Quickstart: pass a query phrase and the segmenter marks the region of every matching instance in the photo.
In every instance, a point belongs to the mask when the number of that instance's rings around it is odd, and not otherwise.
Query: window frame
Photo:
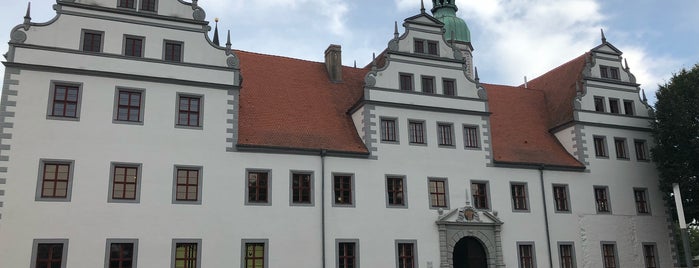
[[[418,38],[414,38],[413,47],[413,52],[417,54],[420,54],[434,56],[439,56],[439,42],[437,41],[425,39]],[[430,45],[434,45],[435,49],[434,53],[431,53],[430,46]],[[419,43],[422,49],[418,51],[418,45]]]
[[[454,124],[450,122],[437,122],[436,125],[437,143],[438,147],[443,148],[456,148],[456,145],[454,137],[455,137]],[[448,132],[450,143],[451,144],[443,143],[445,137],[443,132],[442,129],[443,127],[448,127]]]
[[[83,28],[81,31],[79,49],[81,52],[88,53],[102,53],[104,50],[105,36],[105,32],[103,31],[88,29]],[[100,37],[100,42],[98,51],[86,50],[85,49],[85,36],[86,34],[90,34],[99,35]]]
[[[203,130],[204,120],[204,106],[205,96],[202,94],[197,94],[178,92],[177,91],[175,101],[176,101],[175,106],[175,119],[174,126],[175,128]],[[198,120],[198,125],[196,126],[191,125],[187,124],[179,124],[180,104],[180,98],[188,98],[192,99],[197,98],[199,99]],[[188,110],[187,113],[193,113]]]
[[[247,206],[272,206],[272,170],[270,169],[250,168],[246,168],[245,173],[245,181],[244,179],[245,187],[245,197],[244,195],[245,200],[244,204]],[[267,178],[266,187],[266,201],[256,201],[250,200],[250,190],[249,177],[251,173],[266,174]],[[259,180],[258,182],[258,189],[259,187]]]
[[[428,200],[428,205],[430,209],[437,209],[449,210],[450,208],[450,202],[449,187],[448,178],[442,177],[428,177],[427,184],[428,196],[427,194]],[[443,182],[444,184],[444,188],[445,192],[443,193],[444,197],[445,206],[438,206],[432,203],[432,195],[435,194],[439,195],[440,193],[437,192],[433,193],[430,186],[432,181],[439,182]]]
[[[79,82],[71,82],[67,81],[51,80],[50,83],[46,119],[55,120],[80,121],[80,114],[82,97],[83,87],[83,83]],[[75,117],[56,115],[53,114],[53,110],[55,103],[55,92],[57,86],[72,87],[77,87],[78,91],[76,105],[76,112]]]
[[[531,241],[525,241],[519,242],[519,241],[516,243],[517,249],[518,268],[535,268],[537,267],[535,242]],[[529,257],[531,262],[531,266],[527,266],[522,262],[523,260],[522,251],[522,247],[526,247],[526,246],[530,247],[531,256]]]
[[[128,57],[140,58],[144,58],[145,54],[145,46],[146,38],[145,36],[141,36],[126,34],[123,35],[122,51],[122,55]],[[129,39],[140,40],[141,44],[140,49],[140,54],[142,54],[138,56],[132,55],[127,55],[128,48],[127,45],[127,39]]]
[[[425,129],[426,124],[425,120],[412,119],[408,119],[408,139],[409,145],[423,146],[427,146],[428,139],[427,138],[427,133]],[[411,130],[411,126],[414,124],[419,124],[421,127],[421,135],[422,141],[418,141],[418,132]]]
[[[106,240],[105,261],[105,268],[110,268],[111,256],[111,244],[133,244],[133,251],[131,260],[132,264],[131,268],[137,268],[138,252],[138,239],[123,239],[109,238]]]
[[[636,139],[634,139],[634,147],[637,161],[649,162],[650,160],[647,147],[647,143],[646,140]],[[639,149],[639,144],[640,146],[640,152]]]
[[[418,268],[419,266],[417,240],[409,240],[399,239],[394,241],[395,248],[396,264],[396,268]],[[403,244],[408,244],[412,246],[412,267],[401,267],[401,260],[405,258],[402,257],[400,253],[401,245],[405,245]]]
[[[481,150],[481,142],[480,127],[477,125],[463,124],[462,129],[463,133],[463,137],[464,147],[467,150]],[[474,144],[469,142],[469,138],[475,138],[475,148],[474,146],[470,146],[470,145]],[[470,133],[469,133],[471,130],[475,131],[475,136],[471,137]],[[466,130],[469,129],[468,131]]]
[[[619,260],[618,256],[619,256],[617,247],[616,242],[610,241],[600,241],[600,245],[602,261],[602,264],[604,268],[619,268]],[[605,254],[605,245],[610,246],[612,246],[614,257],[613,255],[614,259],[615,266],[612,267],[608,267],[607,264],[606,260],[607,256]]]
[[[146,0],[139,0],[138,7],[138,11],[140,12],[157,13],[159,8],[159,1],[157,0],[149,0],[155,2],[154,5],[154,10],[151,10],[143,9],[143,2]]]
[[[379,131],[380,139],[381,143],[394,144],[398,144],[400,143],[399,130],[399,122],[398,118],[394,117],[380,117],[379,124]],[[384,122],[389,122],[392,121],[393,123],[393,136],[394,140],[386,139],[388,135],[385,131],[386,130],[384,127]]]
[[[137,10],[138,2],[138,0],[118,0],[117,3],[116,7],[120,9],[133,10]],[[124,7],[120,5],[122,2],[123,1],[131,1],[133,7]]]
[[[642,242],[642,247],[641,247],[643,255],[644,263],[644,267],[647,268],[657,268],[659,267],[659,263],[658,258],[659,258],[657,248],[657,244],[653,242]],[[651,267],[648,262],[648,257],[646,249],[647,246],[652,248],[653,257],[652,255],[654,264]]]
[[[143,125],[145,116],[145,99],[146,95],[145,93],[145,89],[141,88],[122,87],[118,86],[115,89],[114,99],[113,112],[112,122],[116,124]],[[138,121],[122,120],[119,119],[120,93],[123,92],[140,93],[139,112],[139,116]]]
[[[197,249],[196,250],[196,268],[202,268],[201,263],[202,257],[201,259],[202,245],[202,239],[172,239],[171,252],[171,268],[176,268],[176,258],[177,244],[196,244]],[[190,268],[192,267],[187,267]]]
[[[422,75],[420,76],[421,80],[421,93],[425,94],[434,95],[436,94],[436,85],[435,76],[430,76]],[[431,87],[431,91],[426,91],[426,85],[430,85],[428,86]]]
[[[570,200],[570,194],[568,184],[552,184],[552,195],[554,203],[554,212],[557,213],[572,213],[572,210]],[[566,203],[567,210],[563,210],[559,209],[559,208],[556,196],[556,188],[558,187],[563,187],[563,191],[565,194],[565,205]]]
[[[623,114],[622,113],[620,104],[620,100],[617,98],[610,98],[608,99],[609,103],[609,113],[619,115]]]
[[[332,207],[356,207],[356,203],[355,194],[356,190],[355,183],[355,177],[354,173],[333,172],[331,173],[332,183],[332,195],[333,199],[332,203]],[[350,193],[349,197],[351,199],[349,203],[337,203],[337,194],[335,190],[335,177],[339,176],[343,176],[350,177]]]
[[[457,84],[456,79],[446,78],[442,78],[442,94],[446,96],[457,96]],[[453,87],[452,90],[451,94],[447,94],[446,86],[447,82],[451,83]]]
[[[633,101],[631,100],[622,100],[622,105],[624,109],[624,115],[633,116],[635,115],[635,106]]]
[[[187,165],[174,165],[173,180],[172,203],[173,204],[198,205],[202,205],[203,171],[203,166]],[[177,178],[177,174],[179,170],[194,170],[198,171],[197,196],[197,200],[183,200],[177,199],[177,185],[178,187]]]
[[[593,101],[595,111],[603,113],[606,112],[605,98],[602,96],[595,96],[593,97],[594,103]],[[598,106],[599,105],[601,106]],[[598,109],[599,108],[601,109]]]
[[[651,207],[649,197],[649,192],[647,188],[639,187],[633,187],[634,204],[636,208],[636,215],[641,215],[648,216],[652,215],[651,212]],[[637,192],[641,192],[644,200],[639,200],[637,194]],[[645,207],[645,211],[641,211],[639,202],[640,203],[644,203]]]
[[[359,239],[336,239],[335,242],[335,255],[336,253],[335,262],[335,267],[338,268],[340,267],[340,246],[343,244],[352,244],[354,245],[354,249],[353,251],[354,253],[352,257],[354,261],[354,267],[352,268],[360,268],[360,248]]]
[[[384,180],[385,192],[386,200],[385,198],[387,208],[408,208],[407,189],[407,180],[405,175],[386,174]],[[390,204],[391,194],[389,186],[389,179],[401,179],[402,181],[400,192],[402,193],[402,204]]]
[[[49,159],[41,158],[39,161],[37,181],[35,197],[35,201],[62,202],[70,202],[72,197],[72,186],[74,179],[75,160],[63,159]],[[68,165],[69,167],[66,195],[65,197],[44,197],[42,193],[43,193],[43,187],[45,166],[46,164],[64,165]]]
[[[513,181],[515,182],[510,182],[510,191],[512,211],[516,213],[525,213],[530,212],[531,208],[529,203],[528,184],[529,183],[525,182]],[[522,188],[524,195],[524,208],[517,208],[515,198],[516,198],[514,194],[515,187],[519,187],[520,186],[524,188]]]
[[[608,149],[606,140],[606,136],[594,135],[593,136],[593,147],[595,151],[595,157],[598,158],[608,159],[609,157]],[[598,140],[600,141],[598,147]]]
[[[576,260],[575,247],[574,242],[570,241],[562,241],[557,243],[558,251],[559,264],[561,268],[576,268],[577,266]],[[565,267],[563,261],[563,257],[562,252],[563,254],[562,247],[565,246],[570,246],[570,250],[571,256],[570,255],[571,261],[571,267]]]
[[[600,65],[599,70],[600,68],[600,77],[603,78],[609,79],[610,78],[609,71],[610,66]]]
[[[613,80],[620,80],[620,69],[617,67],[609,67],[609,73],[610,77],[609,78]]]
[[[142,177],[142,163],[117,162],[111,162],[110,167],[109,179],[108,192],[108,203],[140,203],[140,197]],[[118,198],[114,198],[113,194],[115,173],[115,168],[117,167],[137,168],[136,188],[135,195],[135,199]]]
[[[612,214],[612,209],[608,186],[600,185],[594,185],[593,188],[593,195],[595,203],[595,206],[597,214]],[[606,210],[600,210],[600,206],[599,201],[601,200],[598,195],[598,190],[604,190],[606,206]]]
[[[628,147],[626,138],[618,137],[614,137],[614,143],[616,155],[616,159],[621,160],[630,160]]]
[[[184,62],[184,57],[185,43],[182,41],[164,39],[163,41],[162,52],[162,60],[166,62],[173,63],[180,63]],[[176,60],[171,59],[167,59],[167,46],[170,44],[175,45],[179,45],[180,47],[180,51],[179,58]]]
[[[398,89],[401,91],[407,91],[411,92],[415,91],[414,75],[411,73],[406,73],[400,72],[399,75],[399,82]],[[403,81],[404,78],[409,78],[409,84],[404,84]],[[407,85],[411,86],[408,88],[404,87]]]
[[[315,183],[314,172],[309,170],[289,170],[289,206],[300,206],[313,207],[315,204]],[[293,197],[294,189],[293,182],[295,174],[308,175],[310,176],[309,200],[310,202],[306,203],[296,202]]]
[[[482,210],[491,210],[491,203],[489,182],[484,180],[471,180],[469,186],[470,186],[469,191],[471,191],[471,204],[474,208]],[[476,205],[476,196],[473,191],[473,185],[476,184],[484,184],[485,186],[485,200],[486,204],[485,207],[480,207]]]
[[[31,257],[30,268],[37,268],[38,249],[40,244],[62,244],[61,268],[67,267],[67,259],[68,253],[69,239],[33,239]]]
[[[269,268],[269,239],[241,239],[241,268],[250,268],[246,267],[247,263],[247,257],[246,253],[248,244],[263,244],[263,268]]]

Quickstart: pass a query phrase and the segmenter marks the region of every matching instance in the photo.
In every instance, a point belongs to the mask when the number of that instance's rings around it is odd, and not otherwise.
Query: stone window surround
[[[354,173],[338,172],[332,172],[331,175],[331,180],[332,178],[331,184],[332,202],[332,207],[349,207],[353,208],[356,207],[357,200],[356,199],[355,175]],[[351,181],[350,185],[351,193],[350,192],[351,203],[349,204],[338,204],[335,202],[336,198],[335,193],[335,176],[349,176]]]
[[[105,32],[103,31],[98,30],[86,29],[82,28],[81,31],[79,47],[79,50],[88,53],[102,53],[104,50],[105,37]],[[88,33],[97,34],[101,36],[100,41],[100,50],[98,51],[87,51],[83,50],[84,48],[84,38],[86,33]]]
[[[385,203],[386,201],[386,208],[408,208],[407,184],[407,177],[404,175],[390,174],[386,174],[385,177],[385,182],[384,184],[386,188],[385,192],[386,198]],[[402,188],[403,200],[403,204],[389,204],[388,182],[388,178],[401,178],[402,180]]]
[[[138,246],[138,239],[123,239],[119,238],[119,239],[108,238],[106,241],[105,260],[105,268],[109,268],[110,260],[111,244],[118,243],[131,243],[133,244],[132,267],[133,268],[137,268]]]
[[[34,239],[32,245],[32,249],[30,267],[32,268],[36,268],[36,261],[38,253],[38,244],[63,244],[62,251],[62,257],[61,268],[65,268],[66,266],[68,253],[69,239]]]
[[[205,98],[203,94],[197,94],[181,92],[177,92],[175,100],[175,114],[174,119],[175,117],[174,126],[175,128],[186,129],[190,129],[203,130],[204,120],[204,106]],[[198,121],[199,125],[197,126],[182,125],[178,124],[179,122],[179,109],[180,97],[199,98],[199,117]]]
[[[569,188],[568,184],[565,184],[555,183],[553,184],[552,185],[552,198],[554,202],[554,206],[553,206],[555,214],[556,213],[565,213],[569,214],[572,213],[572,207]],[[566,196],[566,202],[568,210],[558,210],[556,205],[555,202],[555,192],[554,187],[564,187],[564,189]]]
[[[245,258],[247,249],[246,244],[264,244],[264,268],[268,268],[269,266],[269,239],[241,239],[241,268],[246,268]]]
[[[302,206],[311,207],[315,206],[315,180],[314,171],[306,170],[290,170],[289,175],[289,206]],[[293,199],[293,174],[305,174],[310,175],[310,203],[295,203]]]
[[[171,250],[171,268],[176,268],[175,264],[176,250],[176,245],[179,243],[192,243],[197,245],[197,252],[196,267],[201,267],[201,262],[202,256],[201,258],[202,246],[202,239],[172,239]]]
[[[427,194],[428,192],[427,198],[428,206],[430,209],[439,210],[439,209],[448,210],[450,209],[450,200],[449,187],[448,178],[444,177],[428,177],[427,184]],[[433,205],[431,200],[430,183],[432,181],[443,181],[444,183],[445,193],[444,197],[445,201],[445,207],[438,207]]]
[[[593,149],[595,150],[595,154],[596,158],[601,159],[609,159],[609,152],[606,139],[606,136],[597,135],[593,135]],[[603,147],[603,151],[598,153],[597,148],[597,147],[595,143],[595,139],[601,139],[601,146]]]
[[[43,158],[39,160],[38,174],[36,190],[35,195],[35,201],[61,202],[70,202],[72,195],[72,187],[74,179],[75,160],[61,159],[45,159]],[[69,164],[69,174],[67,190],[65,198],[60,198],[42,197],[44,169],[45,164]]]
[[[114,106],[113,113],[112,122],[116,124],[142,125],[144,124],[145,112],[145,103],[146,93],[144,88],[140,88],[126,87],[117,86],[115,89]],[[140,106],[139,119],[138,121],[134,121],[118,120],[119,97],[119,93],[122,91],[141,93],[140,102]]]
[[[448,96],[458,96],[457,83],[456,79],[448,78],[442,78],[442,94]],[[453,83],[453,95],[447,95],[444,90],[445,88],[444,84],[445,84],[446,81],[449,81]]]
[[[162,60],[168,62],[184,62],[185,42],[181,41],[165,39],[163,40],[162,51]],[[179,60],[166,60],[166,53],[167,55],[166,46],[168,44],[178,44],[180,45],[180,49]]]
[[[108,203],[140,203],[140,197],[142,181],[142,163],[117,162],[111,162],[110,167],[109,177],[108,194]],[[135,167],[137,168],[137,173],[136,188],[135,199],[114,199],[112,195],[113,191],[114,179],[114,170],[116,166]]]
[[[471,188],[474,183],[476,183],[485,184],[486,190],[486,200],[487,206],[484,208],[476,208],[477,209],[485,210],[490,211],[492,210],[492,205],[491,196],[490,185],[489,181],[485,180],[470,180],[469,186],[468,190],[472,192],[470,194],[471,201],[471,205],[473,205],[475,209],[475,202],[473,198],[473,194]]]
[[[575,247],[574,242],[570,241],[558,241],[557,244],[558,251],[559,263],[560,267],[563,267],[562,258],[561,246],[571,246],[571,256],[573,268],[577,267],[576,258]]]
[[[381,143],[392,144],[400,144],[400,134],[399,121],[397,117],[389,117],[381,116],[379,122],[379,135],[380,135],[379,139]],[[383,131],[383,126],[382,122],[385,120],[394,122],[394,129],[395,141],[385,140],[384,141],[382,133],[384,130]]]
[[[353,243],[354,245],[354,256],[355,264],[354,268],[359,268],[361,267],[360,262],[360,248],[359,239],[335,239],[335,255],[336,253],[335,262],[335,267],[338,268],[340,267],[339,262],[339,248],[341,243]]]
[[[122,47],[122,55],[129,57],[132,57],[141,58],[145,57],[145,51],[146,37],[144,36],[132,35],[128,34],[124,34],[123,36]],[[132,39],[140,39],[141,41],[141,55],[139,56],[127,56],[126,53],[126,48],[127,50],[126,44],[126,40],[127,38]]]
[[[203,166],[187,165],[174,165],[173,172],[173,179],[172,200],[172,204],[197,205],[201,205],[203,197],[202,198],[203,180]],[[198,192],[197,197],[198,197],[196,201],[181,200],[177,200],[177,173],[179,169],[198,170],[198,184],[197,190]]]
[[[412,244],[413,254],[412,252],[413,260],[413,266],[414,268],[418,268],[419,266],[418,253],[417,240],[410,240],[398,239],[394,242],[395,246],[396,264],[396,268],[399,268],[400,258],[400,253],[399,244]]]
[[[246,168],[245,172],[244,187],[245,191],[244,200],[244,204],[247,206],[271,206],[272,204],[272,175],[272,169],[256,168]],[[250,173],[267,173],[267,202],[251,202],[249,199],[249,192],[248,179]]]
[[[67,81],[51,80],[50,83],[47,110],[46,119],[58,120],[75,121],[80,121],[80,115],[82,98],[83,86],[83,82],[73,82]],[[53,107],[54,103],[53,102],[55,94],[55,85],[62,85],[73,86],[78,87],[78,91],[76,111],[76,117],[72,117],[56,116],[52,115],[53,113]]]
[[[600,241],[600,250],[602,262],[603,267],[604,265],[604,245],[612,245],[614,250],[615,266],[615,267],[619,267],[619,254],[616,242],[614,241]]]
[[[614,137],[614,146],[617,160],[623,160],[627,161],[630,160],[629,150],[628,148],[627,139],[622,137]],[[623,151],[619,153],[619,149],[617,146],[617,142],[621,142]]]
[[[596,214],[612,214],[611,198],[609,192],[609,187],[605,185],[593,185],[593,196]],[[599,207],[597,203],[597,199],[596,192],[597,189],[603,189],[605,192],[608,211],[599,211]]]
[[[510,190],[511,200],[512,212],[517,213],[524,213],[531,212],[530,201],[530,196],[528,190],[528,184],[527,182],[517,181],[511,181],[510,184]],[[512,188],[516,185],[520,185],[524,187],[525,209],[515,209],[514,196],[512,196]]]
[[[481,150],[482,146],[480,131],[480,127],[478,125],[468,124],[462,124],[464,148],[467,150]],[[475,129],[477,146],[475,147],[469,147],[467,141],[467,137],[468,131],[464,130],[467,128],[471,129]]]
[[[440,121],[436,122],[436,127],[437,143],[438,147],[443,148],[449,148],[454,149],[456,148],[456,144],[455,133],[454,124],[450,122],[445,122]],[[440,126],[442,126],[443,125],[448,125],[450,129],[451,141],[452,144],[438,144],[442,141],[439,139],[440,135]]]
[[[536,268],[537,266],[536,253],[535,242],[533,241],[517,241],[516,244],[518,268],[524,268],[522,265],[520,251],[520,246],[531,246],[531,252],[532,264],[533,264],[532,268]]]
[[[408,119],[407,127],[408,131],[408,143],[409,145],[418,146],[427,146],[428,142],[426,127],[426,122],[425,120],[415,119]],[[410,139],[411,134],[410,125],[411,123],[420,124],[422,125],[422,135],[423,143],[413,142]]]

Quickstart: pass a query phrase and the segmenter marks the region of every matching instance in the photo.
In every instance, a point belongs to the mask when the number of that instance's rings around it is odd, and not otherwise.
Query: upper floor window
[[[200,175],[201,167],[177,166],[175,169],[174,203],[201,203],[201,179]]]
[[[658,267],[656,254],[656,248],[654,244],[645,244],[644,242],[643,246],[643,250],[645,266],[647,268],[656,268]]]
[[[148,11],[155,12],[156,10],[157,4],[157,0],[139,0],[141,1],[140,10],[143,11]]]
[[[334,202],[334,205],[345,206],[349,206],[353,205],[353,175],[333,175]]]
[[[137,250],[137,240],[107,239],[107,246],[108,258],[106,268],[136,268],[137,266],[136,254]]]
[[[486,182],[471,182],[471,189],[473,202],[473,206],[478,209],[489,209],[488,191]]]
[[[173,263],[172,267],[181,268],[196,268],[200,267],[201,259],[200,244],[200,240],[173,240],[173,246],[174,250],[173,259]]]
[[[609,99],[610,112],[614,114],[618,114],[620,113],[619,100],[617,99]]]
[[[126,56],[138,57],[142,57],[143,55],[143,50],[144,38],[135,36],[125,35],[124,38],[124,53],[122,53]]]
[[[414,49],[415,53],[419,53],[423,54],[434,55],[436,56],[439,55],[438,48],[438,42],[436,41],[425,40],[419,39],[415,39],[414,44]]]
[[[246,204],[268,204],[269,190],[270,184],[269,171],[247,171],[247,200]]]
[[[73,160],[42,160],[40,162],[40,173],[36,198],[37,201],[70,201],[72,184],[72,174]]]
[[[50,99],[49,116],[54,117],[71,119],[72,118],[77,119],[79,116],[80,107],[81,87],[79,84],[52,83],[52,87],[50,91]]]
[[[399,89],[401,90],[408,91],[412,91],[413,89],[413,75],[411,74],[406,74],[402,73],[400,74],[399,83]]]
[[[594,99],[595,111],[599,112],[603,112],[605,111],[604,106],[604,97],[595,96]]]
[[[455,80],[451,79],[446,79],[446,78],[442,80],[443,84],[443,94],[449,96],[454,96],[456,95],[456,91]]]
[[[291,193],[292,200],[291,204],[298,205],[312,205],[313,196],[312,195],[313,183],[312,174],[307,172],[293,172],[291,176],[291,187],[292,195]]]
[[[560,268],[575,268],[575,263],[573,245],[572,243],[564,243],[566,244],[561,243],[559,246]]]
[[[102,52],[103,35],[104,33],[99,31],[83,30],[82,43],[82,50],[92,52]]]
[[[525,183],[512,183],[511,186],[512,205],[514,211],[528,211],[527,188]]]
[[[66,257],[68,245],[68,240],[62,239],[36,239],[33,243],[31,268],[44,268],[48,267],[53,268],[66,268]]]
[[[397,245],[398,250],[397,251],[398,255],[397,258],[398,264],[398,268],[416,268],[415,261],[415,243],[411,242],[398,242]]]
[[[650,213],[649,206],[647,198],[647,189],[637,188],[635,189],[634,190],[634,196],[637,212],[639,214],[648,214]]]
[[[624,100],[623,103],[624,109],[624,113],[627,115],[634,115],[634,106],[633,101],[629,100]]]
[[[626,143],[626,139],[622,138],[615,138],[614,141],[615,145],[616,155],[618,159],[629,159],[627,147]]]
[[[178,126],[195,127],[201,127],[201,114],[202,106],[201,104],[202,96],[182,95],[178,94],[178,109],[177,124]]]
[[[430,200],[430,208],[448,208],[448,189],[447,180],[442,178],[429,178],[428,183],[429,192]]]
[[[479,142],[479,138],[478,127],[476,126],[469,126],[465,125],[464,128],[464,146],[467,148],[480,148]]]
[[[110,179],[110,196],[109,201],[113,202],[116,201],[138,201],[140,181],[140,174],[139,169],[140,165],[136,164],[128,164],[116,163],[112,165],[112,175]]]
[[[647,152],[646,142],[643,140],[634,140],[634,144],[636,155],[637,160],[649,160]]]
[[[593,139],[594,144],[595,154],[598,157],[608,157],[606,142],[606,141],[605,137],[601,136],[594,136]]]
[[[612,243],[602,243],[603,266],[605,268],[616,268],[618,267],[617,263],[616,250],[616,245]]]
[[[265,243],[256,242],[256,243],[244,243],[245,249],[244,264],[244,268],[267,268],[266,260]]]
[[[560,212],[569,212],[570,210],[569,200],[568,195],[568,189],[567,185],[555,185],[553,186],[553,190],[555,205],[555,211]]]
[[[594,186],[594,195],[596,203],[596,208],[598,213],[609,213],[610,211],[610,206],[608,194],[608,188],[605,186]]]
[[[414,121],[410,120],[409,123],[408,127],[409,133],[409,142],[412,144],[425,144],[425,137],[424,122],[420,121]]]
[[[390,118],[381,118],[381,141],[388,142],[397,142],[396,121],[396,119]]]
[[[387,201],[387,205],[391,207],[403,207],[406,205],[405,198],[405,181],[404,177],[396,176],[387,176],[386,179]]]
[[[358,252],[357,242],[337,242],[337,268],[359,268],[358,257]]]
[[[143,122],[142,107],[143,101],[142,94],[143,90],[118,89],[117,98],[116,118],[115,119],[116,121],[137,122]]]
[[[454,146],[453,131],[453,125],[449,123],[438,123],[437,125],[438,143],[441,146]]]
[[[165,40],[167,41],[164,41],[164,48],[163,52],[164,54],[163,59],[166,61],[177,62],[181,62],[182,60],[183,48],[183,42]]]
[[[135,9],[136,7],[135,3],[136,3],[137,0],[118,0],[118,4],[117,6],[121,8]]]
[[[535,264],[534,257],[534,248],[533,250],[534,245],[531,243],[522,244],[518,243],[518,251],[519,263],[519,267],[524,268],[535,268],[536,262]]]
[[[601,65],[603,66],[600,66],[600,76],[603,78],[608,78],[617,80],[621,79],[619,77],[619,68],[615,67],[605,66]]]
[[[434,77],[428,76],[422,76],[421,79],[422,89],[423,93],[432,94],[436,93],[435,92],[435,84]]]

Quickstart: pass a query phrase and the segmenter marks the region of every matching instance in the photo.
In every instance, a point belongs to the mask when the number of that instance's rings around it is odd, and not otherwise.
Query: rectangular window
[[[605,111],[604,106],[604,98],[602,97],[595,96],[594,99],[595,111],[599,112],[603,112]]]
[[[629,159],[627,147],[626,143],[626,139],[620,138],[615,138],[614,141],[615,145],[616,155],[618,159]]]
[[[435,55],[435,56],[439,54],[438,51],[438,43],[434,41],[427,41],[427,45],[428,51],[427,49],[427,54],[431,55]]]
[[[33,251],[32,263],[31,268],[43,268],[45,267],[50,268],[65,268],[66,266],[67,240],[34,240]]]
[[[441,146],[454,146],[453,131],[453,125],[448,123],[438,123],[437,125],[438,143]]]
[[[175,167],[175,202],[189,203],[194,202],[201,202],[200,196],[201,192],[201,179],[200,174],[201,168],[189,167]]]
[[[313,182],[311,173],[302,173],[292,172],[291,178],[292,204],[301,204],[312,205],[312,192]]]
[[[337,267],[340,268],[359,268],[358,259],[358,248],[356,242],[338,242],[337,247],[338,252]]]
[[[107,253],[106,268],[137,268],[137,240],[109,239],[107,241]]]
[[[559,244],[559,253],[560,267],[563,268],[575,268],[576,264],[575,263],[574,251],[572,243],[568,243],[562,244],[563,243]]]
[[[616,268],[618,267],[617,263],[616,254],[616,245],[612,243],[602,243],[603,266],[605,268]]]
[[[143,102],[142,97],[142,91],[118,89],[116,118],[115,119],[116,121],[137,122],[142,122],[142,106]]]
[[[430,199],[430,208],[449,208],[448,199],[448,187],[447,180],[440,178],[429,178],[428,182],[428,186]]]
[[[424,122],[413,121],[409,121],[408,129],[409,131],[409,142],[413,144],[425,144]]]
[[[400,80],[399,89],[405,91],[413,91],[413,75],[411,74],[402,74],[401,72],[400,76]]]
[[[36,199],[38,201],[70,201],[72,182],[72,171],[73,161],[51,160],[40,160],[40,179]]]
[[[637,212],[639,214],[649,214],[650,212],[647,196],[647,190],[645,189],[638,188],[634,189],[634,196]]]
[[[624,100],[623,103],[624,109],[624,113],[627,115],[634,115],[634,108],[633,101],[629,100]]]
[[[554,185],[553,188],[553,192],[556,212],[570,212],[569,200],[568,195],[568,189],[567,185]]]
[[[172,268],[195,268],[200,267],[200,246],[199,248],[200,241],[178,240],[173,240],[173,263]]]
[[[641,160],[644,161],[649,160],[647,152],[646,142],[643,140],[634,140],[634,144],[636,155],[637,160]]]
[[[156,6],[157,0],[141,0],[141,6],[140,10],[142,11],[146,11],[155,12],[156,10]]]
[[[595,196],[597,212],[600,213],[609,213],[610,211],[610,207],[608,193],[608,188],[605,186],[595,186],[594,189],[594,196]]]
[[[432,94],[436,93],[435,92],[435,86],[434,77],[422,76],[421,79],[421,84],[423,93]]]
[[[593,138],[595,151],[595,155],[598,157],[608,157],[606,142],[606,141],[605,137],[601,136],[594,136]]]
[[[104,33],[95,31],[83,30],[82,49],[83,51],[94,52],[101,52],[102,50],[102,38],[103,34]]]
[[[480,148],[479,142],[479,138],[478,127],[476,126],[464,126],[464,140],[465,148]]]
[[[656,248],[654,244],[645,244],[644,242],[643,246],[643,250],[645,266],[647,268],[656,268],[658,267],[656,253]]]
[[[116,200],[122,199],[127,200],[136,200],[138,195],[139,177],[139,166],[115,165],[114,164],[113,169],[112,184],[111,199]]]
[[[394,176],[386,176],[387,202],[388,207],[405,207],[406,204],[405,199],[405,181],[404,177]]]
[[[244,259],[245,264],[245,268],[265,268],[265,243],[245,243],[245,251],[246,253]]]
[[[183,44],[182,42],[172,41],[165,41],[164,44],[164,55],[163,59],[166,61],[177,62],[181,62],[182,60],[182,50]]]
[[[78,118],[80,105],[80,86],[67,84],[54,83],[52,86],[51,95],[50,111],[49,115],[53,117]]]
[[[417,53],[425,53],[424,41],[422,40],[414,40],[414,52]]]
[[[178,95],[177,124],[178,126],[195,127],[201,127],[201,113],[202,107],[201,102],[202,98],[200,96],[182,95]]]
[[[522,244],[518,243],[518,247],[519,267],[522,268],[533,268],[537,267],[535,265],[533,244]]]
[[[449,96],[455,96],[456,94],[455,80],[451,79],[443,79],[443,94]]]
[[[396,121],[397,120],[393,119],[382,118],[381,121],[381,141],[396,142],[397,142]]]
[[[416,268],[415,260],[416,256],[415,251],[415,243],[406,243],[398,242],[397,245],[398,256],[397,257],[398,268]]]
[[[118,3],[118,7],[123,8],[135,9],[135,4],[136,0],[119,0]]]
[[[512,205],[514,211],[528,211],[527,189],[526,184],[522,183],[512,183],[511,186]]]
[[[483,182],[472,182],[471,185],[471,189],[473,202],[473,206],[478,209],[489,209],[487,183]]]
[[[609,67],[605,66],[600,66],[600,77],[603,78],[609,78]]]
[[[619,68],[614,67],[610,67],[610,73],[611,79],[618,80],[620,80],[619,72]]]
[[[439,54],[438,47],[438,42],[419,39],[415,39],[414,42],[414,52],[417,53],[424,54],[433,55],[437,56]]]
[[[610,112],[614,114],[618,114],[620,113],[619,100],[617,99],[609,99]]]
[[[128,36],[128,35],[124,37],[124,55],[126,56],[139,57],[143,57],[143,43],[144,37]]]
[[[334,175],[333,178],[334,200],[334,205],[345,206],[349,206],[353,205],[353,175]]]
[[[269,195],[269,189],[271,185],[269,175],[270,171],[247,171],[247,200],[246,204],[268,204],[270,203],[268,199]]]

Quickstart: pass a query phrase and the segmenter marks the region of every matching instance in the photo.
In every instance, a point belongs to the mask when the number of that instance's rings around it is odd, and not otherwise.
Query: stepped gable
[[[548,128],[551,129],[572,121],[573,119],[574,99],[577,93],[576,85],[582,81],[583,77],[583,71],[586,64],[586,60],[590,57],[588,52],[528,82],[528,88],[542,90],[546,95],[546,105],[549,117]],[[582,83],[578,86],[582,87]]]
[[[364,77],[368,70],[343,66],[343,81],[339,83],[330,82],[324,63],[301,60],[278,56],[260,54],[242,51],[235,51],[240,59],[241,72],[243,79],[240,95],[238,146],[247,147],[276,148],[298,150],[315,150],[326,149],[331,152],[362,154],[368,154],[368,150],[358,135],[351,117],[347,112],[351,106],[359,101],[363,95]]]
[[[491,115],[490,119],[493,156],[496,163],[522,165],[543,165],[579,169],[585,169],[584,165],[567,152],[554,135],[549,132],[549,116],[546,106],[546,97],[544,91],[509,86],[489,84],[482,84],[487,90]]]

